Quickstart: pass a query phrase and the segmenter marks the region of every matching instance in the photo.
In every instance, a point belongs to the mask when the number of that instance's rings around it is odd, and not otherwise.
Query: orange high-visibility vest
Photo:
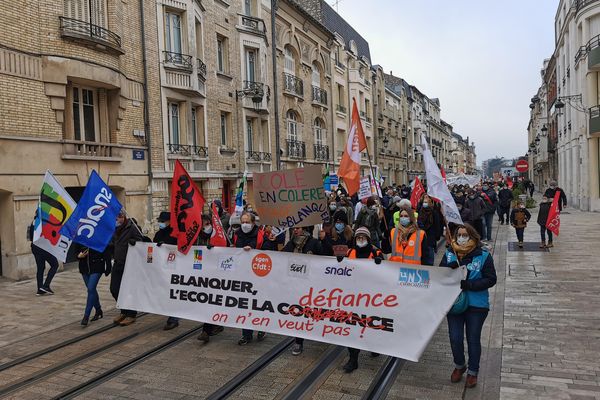
[[[409,264],[414,264],[421,265],[422,249],[422,245],[425,235],[424,231],[417,229],[408,239],[406,247],[403,247],[401,242],[399,240],[399,234],[397,228],[392,228],[391,235],[392,240],[391,244],[392,252],[391,256],[388,260]]]
[[[380,249],[375,249],[374,251],[372,250],[369,255],[368,259],[372,259],[376,256],[383,258],[383,254]],[[357,258],[356,251],[355,249],[350,249],[347,254],[347,258],[351,259],[355,259]],[[375,252],[375,256],[373,253]]]

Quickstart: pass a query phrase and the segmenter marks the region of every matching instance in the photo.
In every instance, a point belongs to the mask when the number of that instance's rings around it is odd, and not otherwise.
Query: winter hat
[[[240,216],[236,215],[232,215],[230,218],[229,223],[229,225],[241,225],[241,221]]]
[[[371,234],[369,230],[365,227],[359,227],[355,232],[355,237],[359,235],[364,235],[370,240],[371,238]]]
[[[344,221],[344,223],[347,223],[348,219],[347,214],[344,210],[337,210],[333,215],[333,221],[335,224],[335,221],[340,220]]]

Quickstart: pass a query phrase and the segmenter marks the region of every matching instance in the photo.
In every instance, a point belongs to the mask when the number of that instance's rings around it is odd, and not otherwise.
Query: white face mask
[[[253,224],[251,223],[242,223],[241,226],[242,231],[245,233],[249,233],[253,228]]]
[[[467,244],[470,239],[468,236],[458,236],[456,240],[458,244],[462,246],[466,244]]]
[[[356,243],[357,247],[361,248],[365,248],[363,247],[367,246],[368,242],[365,240],[357,240]]]
[[[212,225],[208,225],[203,227],[203,232],[206,234],[211,234],[213,230]]]

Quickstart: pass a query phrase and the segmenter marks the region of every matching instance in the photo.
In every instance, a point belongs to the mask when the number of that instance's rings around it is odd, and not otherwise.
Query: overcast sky
[[[523,155],[527,150],[527,129],[530,100],[541,83],[540,72],[543,60],[551,55],[554,49],[554,17],[559,0],[369,0],[340,0],[337,11],[369,42],[372,64],[381,64],[385,72],[404,78],[431,98],[440,97],[443,119],[453,125],[455,131],[475,142],[478,166],[483,160],[496,156],[511,158]],[[332,6],[335,0],[327,0]]]

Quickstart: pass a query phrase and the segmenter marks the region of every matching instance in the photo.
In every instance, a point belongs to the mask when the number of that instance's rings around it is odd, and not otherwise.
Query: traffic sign
[[[517,171],[521,172],[525,172],[528,170],[529,166],[527,161],[525,160],[520,160],[516,163],[516,167]]]

